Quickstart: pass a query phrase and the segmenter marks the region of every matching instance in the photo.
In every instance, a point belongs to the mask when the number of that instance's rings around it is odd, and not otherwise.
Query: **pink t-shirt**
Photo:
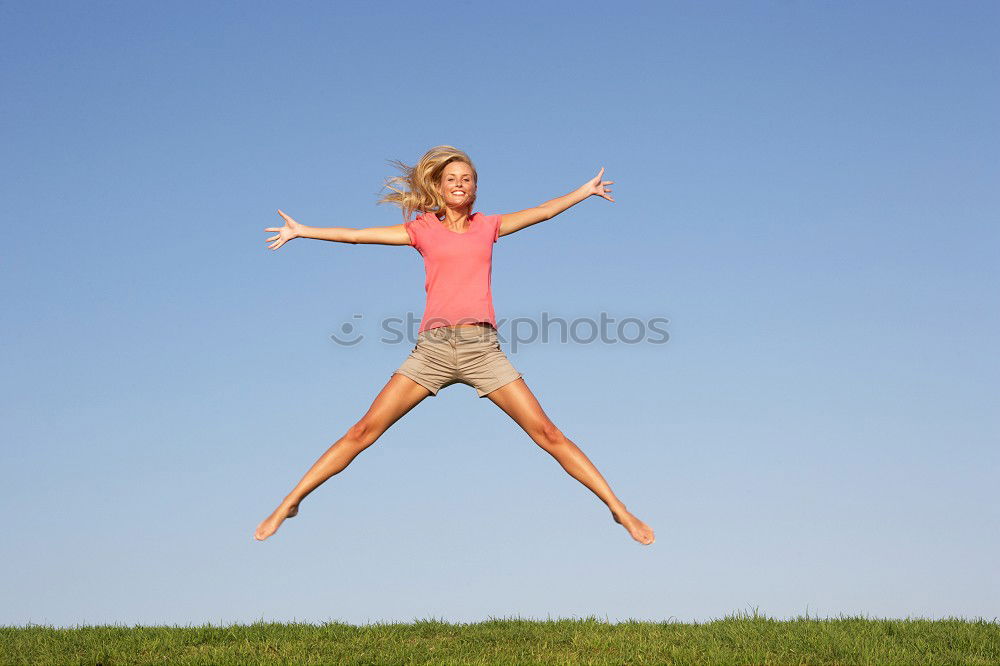
[[[468,218],[467,231],[460,233],[448,229],[433,212],[427,212],[404,224],[414,248],[423,256],[426,275],[426,305],[418,332],[446,325],[450,326],[462,323],[486,322],[496,328],[491,288],[492,248],[497,240],[502,216],[474,213]]]

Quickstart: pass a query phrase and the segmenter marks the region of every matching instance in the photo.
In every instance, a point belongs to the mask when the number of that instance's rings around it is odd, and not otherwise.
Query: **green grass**
[[[1000,625],[996,621],[956,619],[871,619],[862,617],[771,619],[753,612],[702,623],[652,622],[606,623],[596,618],[537,621],[514,619],[498,619],[472,624],[454,624],[424,619],[411,624],[294,624],[260,623],[228,626],[164,627],[83,626],[61,629],[43,626],[0,627],[0,663],[7,664],[369,664],[430,663],[453,664],[642,664],[1000,664]]]

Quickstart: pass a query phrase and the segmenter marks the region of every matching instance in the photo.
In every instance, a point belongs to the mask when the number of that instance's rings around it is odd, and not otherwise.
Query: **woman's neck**
[[[441,221],[449,228],[456,230],[463,230],[470,215],[470,211],[467,207],[460,210],[456,210],[451,208],[445,208],[444,213],[444,220]]]

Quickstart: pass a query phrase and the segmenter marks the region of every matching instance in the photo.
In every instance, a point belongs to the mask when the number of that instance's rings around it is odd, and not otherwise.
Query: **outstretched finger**
[[[266,239],[266,242],[269,242],[274,241],[280,238],[279,234],[274,236],[272,236]]]

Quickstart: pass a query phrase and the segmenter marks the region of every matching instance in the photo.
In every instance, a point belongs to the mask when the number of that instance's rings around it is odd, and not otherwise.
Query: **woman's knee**
[[[533,439],[540,445],[544,447],[552,446],[556,446],[565,442],[566,438],[559,428],[554,425],[551,421],[546,420],[540,423],[534,428]]]
[[[366,419],[362,419],[350,427],[345,434],[345,438],[363,446],[373,443],[378,436],[376,429],[372,423]]]

